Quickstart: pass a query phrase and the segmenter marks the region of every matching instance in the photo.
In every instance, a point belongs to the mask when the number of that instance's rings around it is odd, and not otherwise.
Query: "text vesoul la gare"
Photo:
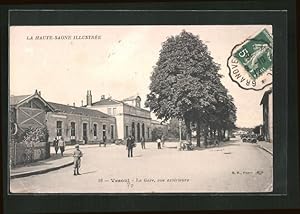
[[[101,39],[101,35],[54,35],[56,36],[50,35],[44,35],[42,36],[27,36],[27,40],[97,40]]]

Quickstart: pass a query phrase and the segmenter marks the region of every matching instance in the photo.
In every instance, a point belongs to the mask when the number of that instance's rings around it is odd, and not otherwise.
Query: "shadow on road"
[[[98,171],[90,171],[88,172],[81,173],[81,175],[94,173]]]

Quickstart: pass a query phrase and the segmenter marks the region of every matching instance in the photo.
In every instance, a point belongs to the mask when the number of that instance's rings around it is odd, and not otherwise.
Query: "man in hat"
[[[76,149],[73,154],[74,160],[74,175],[80,175],[79,170],[79,169],[81,165],[81,157],[83,156],[82,152],[79,148],[79,144],[75,145],[75,147]]]
[[[128,158],[133,157],[133,152],[134,142],[135,144],[133,137],[131,136],[129,136],[127,140],[127,144],[126,145],[128,152]]]

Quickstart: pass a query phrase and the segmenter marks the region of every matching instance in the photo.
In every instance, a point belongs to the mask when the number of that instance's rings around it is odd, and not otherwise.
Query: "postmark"
[[[272,84],[273,57],[273,39],[270,33],[265,29],[264,29],[253,37],[247,39],[243,42],[234,46],[229,57],[227,62],[227,66],[229,69],[229,75],[232,80],[233,81],[238,84],[239,87],[246,90],[254,90],[256,91],[264,89],[267,86]]]

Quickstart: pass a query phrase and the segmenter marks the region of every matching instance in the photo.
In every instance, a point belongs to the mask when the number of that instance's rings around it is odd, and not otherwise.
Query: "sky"
[[[74,101],[76,106],[80,106],[82,99],[86,105],[86,96],[87,90],[92,90],[93,102],[100,100],[101,95],[110,96],[115,99],[120,100],[133,95],[140,95],[143,104],[149,91],[150,79],[153,68],[158,60],[162,44],[168,37],[178,35],[183,29],[196,35],[206,44],[215,62],[221,65],[219,73],[223,75],[222,82],[233,97],[237,110],[237,120],[236,125],[240,127],[253,127],[262,123],[262,107],[260,103],[263,94],[268,88],[261,91],[245,90],[241,88],[229,78],[229,71],[226,64],[231,51],[234,46],[255,35],[265,28],[272,34],[272,26],[256,25],[237,25],[233,26],[203,25],[192,25],[176,26],[171,26],[14,26],[10,27],[9,69],[10,81],[10,95],[17,95],[33,94],[36,89],[41,92],[43,98],[48,101],[72,105]]]

